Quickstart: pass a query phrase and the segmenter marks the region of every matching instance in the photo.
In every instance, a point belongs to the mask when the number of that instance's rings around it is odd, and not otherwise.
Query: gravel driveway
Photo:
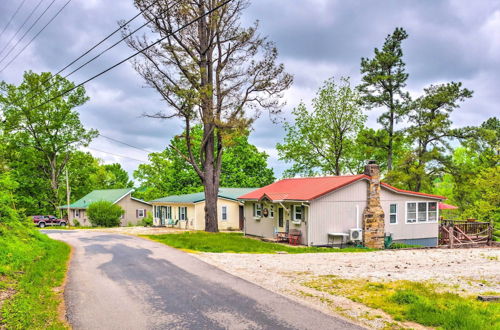
[[[45,230],[50,237],[70,243],[74,249],[65,296],[68,320],[74,329],[346,329],[360,329],[362,328],[342,319],[325,314],[222,271],[188,254],[155,242],[136,237],[95,231],[79,231]]]

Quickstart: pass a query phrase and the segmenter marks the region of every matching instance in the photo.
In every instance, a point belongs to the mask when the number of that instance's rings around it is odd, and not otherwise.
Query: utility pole
[[[69,225],[70,219],[69,220],[70,214],[70,192],[69,181],[68,168],[67,165],[65,169],[66,179],[66,186],[67,204],[67,225]]]

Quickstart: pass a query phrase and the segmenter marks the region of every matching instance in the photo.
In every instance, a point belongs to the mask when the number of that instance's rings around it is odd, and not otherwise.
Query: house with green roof
[[[69,205],[69,212],[68,216],[70,225],[74,225],[77,221],[80,225],[87,226],[91,225],[87,215],[87,209],[90,204],[99,201],[108,201],[121,207],[125,212],[121,220],[121,226],[126,226],[130,224],[137,225],[147,214],[147,212],[152,212],[152,204],[130,196],[135,189],[129,188],[123,189],[115,189],[95,190],[91,192],[75,202]],[[68,209],[68,205],[61,205],[59,209]]]
[[[154,222],[155,226],[163,226],[174,223],[176,227],[197,230],[205,230],[205,215],[204,211],[205,205],[205,196],[203,192],[180,195],[175,195],[157,199],[150,202],[153,206]],[[243,229],[244,222],[243,215],[243,203],[237,198],[258,188],[219,188],[217,208],[219,230],[238,230]]]

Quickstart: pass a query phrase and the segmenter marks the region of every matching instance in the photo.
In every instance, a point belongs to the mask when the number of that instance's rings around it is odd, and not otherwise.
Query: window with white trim
[[[172,208],[171,206],[167,206],[166,209],[166,219],[171,220],[172,218]]]
[[[417,218],[417,214],[416,210],[417,206],[417,203],[413,202],[409,202],[408,204],[407,202],[407,217],[406,222],[409,223],[415,223]]]
[[[261,217],[262,215],[262,205],[259,203],[254,203],[253,206],[253,213],[254,217]]]
[[[436,222],[438,218],[437,202],[407,202],[407,210],[406,223],[417,223]]]
[[[75,217],[80,217],[80,210],[79,209],[75,209]]]
[[[228,217],[227,206],[222,206],[221,209],[221,213],[222,221],[227,221]]]
[[[293,208],[293,221],[299,223],[303,220],[303,209],[302,205],[294,205]]]
[[[397,204],[390,204],[389,216],[389,220],[390,224],[397,224]]]
[[[179,220],[183,221],[187,220],[187,207],[179,207]]]
[[[137,218],[141,218],[145,217],[145,210],[143,209],[138,209],[136,210],[137,216]]]
[[[274,205],[270,205],[269,208],[269,216],[270,218],[274,218]]]

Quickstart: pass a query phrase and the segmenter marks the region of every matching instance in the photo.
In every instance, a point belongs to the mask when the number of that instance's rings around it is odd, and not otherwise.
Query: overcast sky
[[[499,114],[500,96],[500,0],[480,0],[472,2],[468,0],[373,1],[297,0],[254,0],[241,19],[247,24],[259,19],[261,33],[277,43],[281,60],[295,79],[293,86],[287,93],[283,119],[290,119],[290,112],[302,100],[308,104],[322,82],[330,77],[350,76],[354,84],[360,80],[359,66],[361,57],[372,57],[373,49],[382,45],[385,37],[397,27],[404,27],[410,36],[402,46],[409,76],[408,89],[417,97],[425,86],[450,81],[460,81],[468,88],[474,90],[474,97],[466,101],[452,116],[456,126],[478,125],[488,118]],[[163,150],[172,136],[179,133],[182,127],[177,120],[160,121],[141,117],[142,113],[155,112],[166,107],[155,91],[144,87],[143,82],[128,62],[85,86],[91,101],[78,109],[85,127],[98,129],[103,135],[152,151]],[[0,76],[0,80],[18,84],[25,70],[56,72],[116,28],[118,20],[131,18],[137,13],[132,0],[72,0],[64,10],[48,27]],[[250,141],[270,155],[269,162],[278,177],[288,165],[277,159],[275,144],[283,140],[284,132],[281,124],[273,124],[265,114],[254,125]],[[119,162],[131,173],[138,165],[138,161],[95,151],[99,150],[140,160],[147,160],[147,153],[100,137],[91,144],[91,152],[106,163]],[[78,83],[129,55],[132,51],[124,45],[115,48],[97,61],[69,78]],[[10,40],[29,13],[40,0],[27,0],[1,38],[0,49]],[[55,13],[68,0],[56,0],[47,13],[4,62],[0,63],[0,70]],[[0,32],[14,12],[21,0],[0,0]],[[368,126],[376,128],[377,111],[369,111]],[[52,0],[43,0],[30,22],[49,5]],[[10,45],[24,33],[29,22]]]

